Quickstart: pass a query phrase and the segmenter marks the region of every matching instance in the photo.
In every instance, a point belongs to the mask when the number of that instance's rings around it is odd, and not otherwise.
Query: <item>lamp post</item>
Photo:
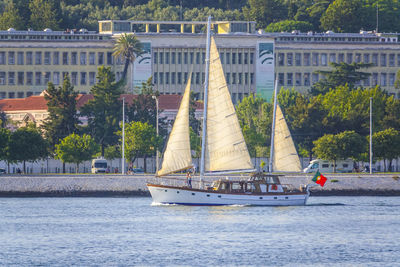
[[[158,138],[159,132],[159,101],[157,96],[155,95],[153,95],[152,98],[155,99],[156,103],[156,134]],[[157,146],[156,148],[156,173],[158,172],[159,168],[159,152]]]
[[[122,169],[121,171],[123,176],[124,174],[125,176],[125,97],[123,97],[122,100],[122,106],[123,104],[122,111],[122,167],[121,165]]]
[[[372,109],[373,99],[374,98],[370,97],[370,138],[369,142],[370,148],[369,158],[370,164],[370,169],[369,171],[371,175],[373,173],[372,168],[373,157],[372,138],[373,131],[372,126]]]

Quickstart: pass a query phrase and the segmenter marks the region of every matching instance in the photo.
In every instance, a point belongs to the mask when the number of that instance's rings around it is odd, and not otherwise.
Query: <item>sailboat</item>
[[[271,173],[255,173],[244,178],[236,176],[230,178],[226,177],[217,179],[208,184],[203,181],[206,174],[216,177],[225,174],[253,172],[254,168],[240,127],[227,85],[215,41],[211,34],[211,19],[209,17],[207,31],[207,58],[204,97],[204,105],[202,143],[199,186],[193,187],[189,184],[178,184],[172,185],[161,182],[163,178],[157,183],[148,183],[147,185],[154,203],[167,204],[196,205],[245,205],[278,206],[305,205],[309,195],[308,188],[295,189],[280,183],[279,176]],[[192,163],[189,134],[189,115],[190,79],[187,85],[164,153],[162,167],[156,174],[161,177],[176,172],[192,168]],[[278,153],[274,159],[285,160],[284,154]],[[281,118],[278,118],[276,130],[281,131]],[[282,148],[276,145],[276,151]],[[280,166],[277,162],[276,166]]]

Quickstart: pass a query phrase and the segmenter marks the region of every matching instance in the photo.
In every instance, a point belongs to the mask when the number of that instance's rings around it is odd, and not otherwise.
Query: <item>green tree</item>
[[[59,29],[59,24],[60,20],[57,17],[57,12],[52,1],[38,0],[31,0],[29,3],[29,7],[31,15],[30,16],[30,24],[33,29],[38,30],[42,30],[46,28],[51,28],[49,29],[55,30]]]
[[[332,3],[331,3],[321,18],[321,25],[324,30],[331,30],[335,32],[339,32],[358,33],[364,26],[367,20],[366,16],[367,10],[366,10],[362,0],[336,0]]]
[[[7,160],[8,150],[9,143],[10,139],[11,132],[7,129],[3,128],[0,128],[0,160]]]
[[[143,46],[141,42],[137,39],[135,35],[131,34],[129,34],[123,33],[118,39],[114,47],[113,54],[114,57],[122,57],[125,61],[124,69],[123,72],[121,80],[125,81],[129,65],[133,63],[135,61],[136,57],[140,56],[143,52]]]
[[[396,74],[396,79],[394,85],[396,89],[400,89],[400,69],[399,69]]]
[[[268,32],[291,32],[295,30],[298,30],[302,32],[306,32],[311,30],[313,29],[313,25],[309,22],[303,21],[287,20],[283,20],[275,23],[271,23],[266,27],[265,31]]]
[[[84,134],[81,136],[74,133],[62,139],[60,143],[56,145],[56,159],[60,159],[64,163],[76,163],[76,171],[78,174],[79,168],[79,164],[85,161],[89,160],[99,151],[99,147],[96,143],[94,139],[89,135]]]
[[[400,132],[392,128],[390,128],[382,131],[376,132],[372,135],[373,145],[373,156],[379,159],[384,160],[384,167],[385,171],[387,170],[386,166],[386,161],[387,159],[389,164],[388,169],[390,171],[392,171],[392,161],[400,156]]]
[[[11,0],[10,2],[8,2],[3,13],[1,14],[0,19],[0,30],[6,30],[10,28],[13,28],[17,30],[21,30],[24,29],[25,25],[23,18],[20,16],[18,8],[15,5]]]
[[[337,63],[331,62],[330,65],[335,69],[331,71],[317,71],[315,72],[325,76],[325,78],[314,84],[311,88],[310,93],[313,95],[324,94],[330,90],[328,89],[333,89],[338,86],[342,86],[347,84],[352,90],[356,83],[366,79],[372,74],[365,72],[358,71],[362,68],[369,68],[372,64],[360,63],[356,63],[354,62],[350,64],[342,62],[343,63]]]
[[[48,112],[48,117],[44,121],[42,127],[44,130],[44,134],[52,149],[54,149],[54,145],[59,143],[60,140],[73,133],[77,133],[79,122],[76,106],[78,104],[76,99],[78,94],[74,89],[70,82],[68,76],[64,77],[63,85],[57,88],[55,88],[54,84],[50,82],[46,91],[44,97],[47,102]]]
[[[146,157],[154,154],[156,148],[160,146],[161,142],[161,138],[157,137],[155,128],[147,123],[137,122],[132,122],[125,125],[125,157],[128,161],[133,163],[138,157]],[[144,170],[147,171],[146,159],[145,161]],[[122,136],[122,131],[119,131],[117,135]]]
[[[122,116],[122,105],[119,99],[122,92],[121,88],[121,84],[115,82],[115,77],[110,67],[105,67],[103,66],[98,68],[97,83],[91,88],[90,93],[93,94],[93,99],[89,100],[81,109],[82,116],[87,116],[88,120],[88,125],[86,129],[101,147],[101,153],[104,157],[104,150],[106,146],[116,144],[118,141],[118,136],[114,134],[119,128],[119,123]]]
[[[248,6],[243,7],[242,10],[246,20],[257,21],[257,28],[265,28],[268,24],[282,20],[286,18],[287,10],[285,5],[279,0],[248,0]]]
[[[8,162],[23,162],[23,171],[26,172],[26,161],[35,161],[39,159],[47,157],[48,153],[48,144],[43,138],[39,130],[35,126],[31,125],[30,126],[18,128],[16,131],[11,134],[9,143],[8,158]]]
[[[7,119],[7,114],[4,112],[0,110],[0,128],[5,128],[7,124],[8,118]]]

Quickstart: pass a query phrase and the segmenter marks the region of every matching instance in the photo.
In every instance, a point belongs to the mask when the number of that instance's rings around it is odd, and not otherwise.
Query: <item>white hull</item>
[[[309,196],[309,193],[287,194],[283,193],[269,194],[236,194],[218,193],[209,191],[179,187],[148,184],[148,187],[154,203],[165,204],[194,205],[245,205],[268,206],[298,206],[305,205]]]

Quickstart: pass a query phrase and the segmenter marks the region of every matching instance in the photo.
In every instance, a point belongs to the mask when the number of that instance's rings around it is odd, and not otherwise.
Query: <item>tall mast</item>
[[[206,65],[205,72],[204,95],[204,103],[203,112],[202,135],[202,148],[201,152],[200,173],[200,188],[204,187],[203,186],[203,181],[205,170],[205,148],[206,140],[207,116],[208,94],[209,73],[210,57],[211,34],[211,16],[208,17],[207,29],[207,33],[206,56]]]
[[[273,163],[274,144],[275,125],[276,121],[276,117],[277,101],[277,94],[278,80],[275,80],[274,95],[274,100],[273,119],[272,123],[271,140],[270,152],[269,169],[269,173],[272,173]]]

